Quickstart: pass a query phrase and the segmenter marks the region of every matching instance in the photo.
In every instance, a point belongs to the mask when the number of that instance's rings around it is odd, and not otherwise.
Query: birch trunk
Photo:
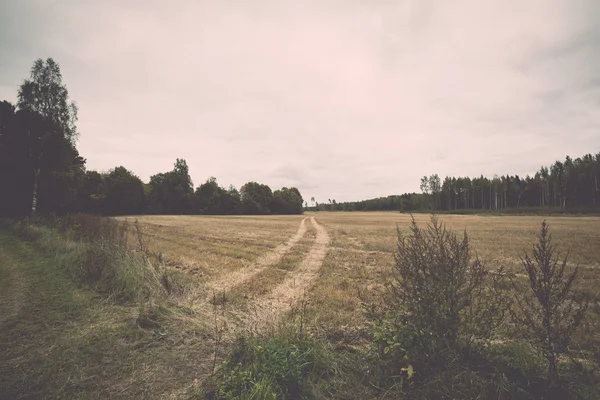
[[[38,179],[40,171],[38,167],[35,171],[34,178],[32,194],[32,200],[31,217],[35,217],[37,205],[37,195]]]

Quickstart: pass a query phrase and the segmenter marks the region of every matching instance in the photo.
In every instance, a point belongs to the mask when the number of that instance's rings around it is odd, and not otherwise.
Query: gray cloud
[[[568,154],[575,156],[600,149],[600,69],[600,4],[595,0],[461,1],[422,0],[328,1],[175,1],[117,1],[31,0],[6,2],[0,8],[0,98],[12,99],[35,58],[53,56],[60,64],[71,95],[80,104],[80,149],[90,168],[107,169],[122,164],[147,180],[151,174],[171,169],[176,156],[186,158],[196,185],[214,175],[225,185],[255,180],[276,187],[297,185],[306,198],[350,200],[418,190],[420,175],[435,173],[443,175],[518,174],[523,175]]]

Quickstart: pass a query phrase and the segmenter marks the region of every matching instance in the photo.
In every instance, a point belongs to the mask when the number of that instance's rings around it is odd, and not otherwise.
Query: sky
[[[0,100],[16,101],[16,93],[36,58],[53,57],[59,64],[70,95],[79,107],[79,152],[87,161],[87,168],[104,171],[123,164],[146,182],[152,174],[172,170],[175,158],[186,158],[195,186],[214,175],[224,187],[254,181],[267,184],[273,189],[296,186],[306,199],[348,201],[419,191],[420,176],[437,173],[441,177],[517,174],[523,176],[568,155],[574,157],[600,152],[600,1],[596,0],[271,0],[170,0],[1,0],[0,5]]]

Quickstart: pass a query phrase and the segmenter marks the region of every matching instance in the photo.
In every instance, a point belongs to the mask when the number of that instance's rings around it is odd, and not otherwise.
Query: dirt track
[[[329,248],[330,238],[325,228],[318,224],[315,218],[311,216],[311,222],[317,231],[315,241],[308,253],[297,268],[289,273],[285,280],[274,288],[268,295],[263,298],[256,300],[255,304],[258,310],[262,310],[267,314],[269,319],[274,320],[278,319],[282,314],[289,310],[295,303],[301,299],[317,278],[325,257]]]
[[[305,221],[309,218],[305,218],[301,220],[300,225],[296,233],[285,243],[280,245],[271,252],[259,259],[254,265],[235,271],[216,281],[210,283],[211,288],[216,292],[222,292],[227,291],[236,286],[241,285],[268,267],[279,263],[283,256],[305,235],[307,230]]]

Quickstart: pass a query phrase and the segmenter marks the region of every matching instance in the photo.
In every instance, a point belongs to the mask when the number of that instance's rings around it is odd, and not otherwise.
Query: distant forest
[[[478,212],[503,210],[509,212],[516,212],[520,210],[543,209],[558,211],[589,212],[600,212],[600,152],[595,155],[587,154],[574,160],[568,155],[564,161],[557,161],[548,167],[543,166],[533,177],[528,175],[523,178],[517,175],[495,176],[491,179],[482,176],[473,178],[465,177],[446,177],[442,182],[437,174],[422,177],[420,184],[421,193],[404,194],[353,202],[338,203],[334,200],[319,204],[315,202],[315,206],[308,209],[317,210],[348,211],[361,211],[384,210],[407,211],[431,210],[451,212],[464,211]]]
[[[154,174],[147,184],[123,166],[117,166],[104,173],[85,169],[86,160],[80,156],[75,144],[78,134],[76,126],[78,109],[69,99],[67,88],[63,83],[59,65],[51,57],[45,61],[38,59],[33,65],[30,78],[24,81],[18,92],[18,102],[16,106],[4,100],[0,104],[0,216],[15,217],[80,212],[111,215],[157,213],[162,214],[299,214],[303,212],[303,199],[298,189],[293,187],[272,191],[269,186],[249,181],[238,190],[232,186],[226,189],[218,185],[216,178],[210,178],[194,190],[186,160],[177,158],[172,171]]]

